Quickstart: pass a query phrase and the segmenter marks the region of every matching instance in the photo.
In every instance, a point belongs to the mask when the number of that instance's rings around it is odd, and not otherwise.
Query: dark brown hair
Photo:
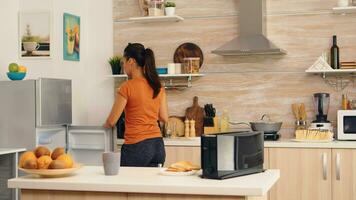
[[[124,53],[124,57],[127,59],[131,58],[135,60],[138,66],[143,68],[144,76],[153,90],[153,98],[156,98],[160,92],[162,86],[159,77],[157,73],[156,68],[154,53],[151,49],[147,48],[145,48],[143,44],[137,43],[129,43],[127,47],[125,48]]]

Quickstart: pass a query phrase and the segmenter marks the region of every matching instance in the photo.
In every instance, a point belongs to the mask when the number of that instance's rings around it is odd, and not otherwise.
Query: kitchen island
[[[105,176],[102,167],[98,166],[84,166],[73,175],[59,178],[43,178],[36,176],[30,175],[9,180],[7,185],[11,188],[17,188],[21,189],[21,200],[36,199],[36,200],[49,199],[63,199],[70,200],[74,199],[97,200],[111,199],[122,200],[137,200],[141,199],[150,200],[157,200],[162,199],[166,200],[189,199],[196,200],[200,199],[209,200],[217,199],[226,200],[263,200],[267,199],[267,193],[277,181],[280,175],[278,170],[268,170],[263,173],[256,174],[224,180],[217,180],[203,179],[199,177],[199,173],[189,176],[166,176],[158,174],[164,168],[147,168],[121,167],[118,175],[114,176]]]

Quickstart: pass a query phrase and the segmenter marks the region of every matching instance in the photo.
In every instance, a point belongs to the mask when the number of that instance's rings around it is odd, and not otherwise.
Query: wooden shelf
[[[172,15],[174,16],[155,16],[137,17],[129,18],[129,21],[133,22],[144,23],[161,22],[176,22],[183,21],[184,19],[184,18],[177,15]]]
[[[346,7],[334,7],[333,9],[333,13],[338,14],[354,13],[356,13],[356,6],[350,6]]]

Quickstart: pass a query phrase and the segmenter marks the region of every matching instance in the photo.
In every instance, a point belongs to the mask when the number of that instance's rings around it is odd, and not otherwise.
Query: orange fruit
[[[37,165],[38,169],[48,169],[48,168],[52,161],[51,157],[47,155],[44,155],[37,159]]]
[[[26,152],[22,154],[19,160],[19,167],[23,167],[26,160],[37,160],[37,158],[34,153],[35,152],[30,151],[26,151]]]
[[[73,166],[73,161],[72,157],[68,154],[63,154],[59,156],[59,158],[58,156],[56,160],[60,160],[65,162],[66,169],[67,168],[72,168]]]
[[[26,73],[27,72],[27,68],[24,66],[19,66],[18,68],[18,72]]]

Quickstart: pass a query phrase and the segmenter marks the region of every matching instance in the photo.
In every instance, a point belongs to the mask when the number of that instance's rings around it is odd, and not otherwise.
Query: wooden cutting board
[[[199,98],[195,96],[193,99],[193,103],[192,107],[187,108],[186,111],[186,118],[189,120],[195,120],[195,128],[196,136],[198,137],[202,135],[203,133],[203,126],[204,110],[203,108],[199,106],[198,99]]]
[[[175,137],[183,137],[184,135],[184,127],[185,129],[184,120],[183,122],[184,117],[170,116],[166,125],[166,130],[168,129],[172,130],[172,136]]]

